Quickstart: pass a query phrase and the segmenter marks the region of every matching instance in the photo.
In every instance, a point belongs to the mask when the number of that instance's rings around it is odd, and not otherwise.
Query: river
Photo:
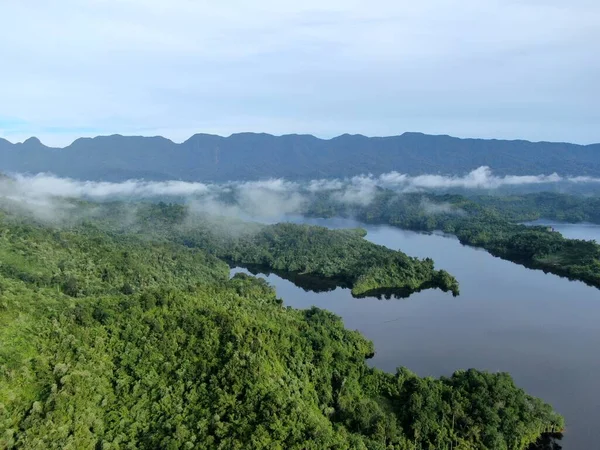
[[[368,230],[367,239],[377,244],[400,250],[412,256],[433,258],[438,269],[445,269],[455,276],[460,284],[460,296],[455,298],[438,290],[428,290],[413,294],[407,299],[380,300],[373,298],[354,299],[348,289],[339,288],[329,292],[308,292],[273,274],[266,277],[286,304],[298,308],[307,308],[313,305],[329,310],[341,316],[348,328],[358,330],[374,342],[376,354],[368,363],[392,373],[398,365],[405,366],[422,376],[451,375],[453,371],[472,367],[492,371],[508,371],[519,386],[550,403],[566,420],[566,434],[560,445],[566,450],[599,448],[595,434],[600,418],[600,290],[572,281],[496,258],[482,250],[463,246],[455,238],[438,235],[421,234],[386,226],[369,226],[342,219],[296,219],[292,220],[335,228],[361,226]],[[550,224],[568,237],[600,239],[600,226]]]

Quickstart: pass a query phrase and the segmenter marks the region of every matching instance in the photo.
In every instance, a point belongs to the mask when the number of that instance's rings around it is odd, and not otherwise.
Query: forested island
[[[365,205],[347,205],[336,201],[333,194],[321,194],[311,204],[306,214],[319,217],[333,217],[338,216],[353,217],[365,223],[390,225],[409,230],[429,232],[440,231],[456,236],[462,244],[483,248],[493,255],[535,269],[539,269],[585,283],[600,288],[600,245],[593,241],[568,239],[546,226],[529,226],[518,223],[543,218],[575,221],[579,218],[597,222],[596,199],[587,199],[561,194],[550,194],[546,193],[507,197],[497,196],[474,196],[469,198],[462,195],[421,193],[398,193],[388,190],[380,189],[372,201]]]
[[[188,220],[185,209],[176,205],[152,205],[104,205],[100,211],[88,205],[75,205],[84,211],[65,222],[47,223],[5,211],[0,218],[0,448],[150,448],[391,449],[444,448],[525,449],[543,434],[562,431],[564,421],[550,406],[517,388],[508,374],[465,370],[439,379],[421,378],[402,367],[393,375],[367,366],[365,359],[374,354],[374,346],[357,332],[346,330],[338,317],[321,309],[297,310],[285,307],[265,281],[241,274],[230,279],[227,258],[335,277],[346,277],[359,292],[391,279],[410,287],[442,277],[451,291],[455,282],[449,274],[434,271],[432,262],[414,260],[399,252],[365,244],[360,230],[333,232],[315,227],[242,225],[237,228],[198,226],[198,219]],[[135,220],[119,222],[124,211],[134,211]],[[313,254],[315,243],[324,248],[321,254]]]

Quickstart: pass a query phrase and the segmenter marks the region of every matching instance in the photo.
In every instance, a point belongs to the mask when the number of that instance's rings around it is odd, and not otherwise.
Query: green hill
[[[320,139],[311,135],[293,135],[275,136],[263,133],[240,133],[225,137],[198,133],[182,143],[175,143],[163,137],[122,136],[118,135],[78,139],[65,148],[49,148],[35,138],[16,145],[0,138],[0,171],[33,173],[50,172],[60,176],[86,180],[121,181],[133,178],[149,180],[223,181],[268,178],[308,179],[346,177],[370,173],[375,175],[395,171],[412,175],[439,173],[454,175],[467,173],[482,166],[490,166],[496,175],[527,175],[548,174],[600,176],[600,144],[582,145],[563,143],[471,139],[410,133],[386,137],[370,137],[346,134],[330,139]]]
[[[150,233],[107,231],[97,223],[59,228],[27,222],[4,214],[0,222],[0,448],[47,449],[187,448],[210,449],[380,449],[451,448],[524,449],[544,432],[562,430],[564,420],[548,405],[522,392],[505,373],[492,374],[473,370],[458,372],[446,379],[420,378],[404,368],[391,375],[369,367],[364,360],[374,353],[373,345],[355,331],[346,330],[338,317],[321,309],[299,310],[283,307],[275,292],[262,280],[240,274],[229,280],[228,264],[200,249]]]

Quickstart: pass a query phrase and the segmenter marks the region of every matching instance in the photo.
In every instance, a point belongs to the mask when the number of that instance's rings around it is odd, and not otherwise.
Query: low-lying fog
[[[76,199],[103,201],[114,200],[159,200],[185,202],[194,210],[226,216],[271,218],[291,214],[302,214],[311,200],[320,193],[328,193],[337,202],[351,206],[364,206],[373,200],[378,189],[389,189],[401,193],[441,191],[486,193],[515,190],[554,190],[569,191],[600,188],[600,179],[580,176],[576,177],[562,176],[555,173],[547,175],[496,176],[489,167],[483,166],[463,176],[450,176],[434,174],[415,176],[392,172],[378,176],[362,175],[344,179],[323,179],[300,182],[277,179],[216,184],[173,180],[160,182],[136,180],[115,183],[111,182],[84,181],[57,177],[51,174],[13,174],[0,178],[0,198],[26,209],[43,219],[55,219],[67,215],[72,205],[61,200]],[[444,204],[424,205],[424,209],[432,213],[448,211]]]

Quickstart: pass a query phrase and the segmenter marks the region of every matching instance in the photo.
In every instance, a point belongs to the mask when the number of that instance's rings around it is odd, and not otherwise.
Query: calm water
[[[541,219],[526,224],[551,226],[556,230],[561,232],[566,238],[574,239],[595,240],[600,243],[600,226],[595,224],[585,223],[574,224],[550,221]]]
[[[368,363],[388,371],[394,371],[397,366],[403,365],[423,376],[449,375],[457,369],[474,367],[491,371],[506,371],[511,373],[517,384],[533,395],[543,398],[565,416],[567,423],[566,435],[561,444],[567,450],[600,448],[595,431],[600,423],[600,290],[538,271],[534,271],[491,256],[484,251],[462,246],[456,239],[435,235],[425,235],[385,226],[362,226],[368,230],[367,239],[413,256],[434,258],[437,268],[444,268],[458,278],[462,295],[456,298],[437,290],[424,291],[401,300],[353,299],[349,290],[339,288],[334,291],[323,293],[308,292],[275,275],[266,277],[288,305],[298,308],[307,308],[313,305],[330,310],[342,317],[347,327],[358,330],[375,343],[376,355]],[[600,237],[600,227],[554,224],[556,229],[571,237],[595,239]],[[347,220],[317,220],[301,219],[301,221],[336,228],[360,225]]]

